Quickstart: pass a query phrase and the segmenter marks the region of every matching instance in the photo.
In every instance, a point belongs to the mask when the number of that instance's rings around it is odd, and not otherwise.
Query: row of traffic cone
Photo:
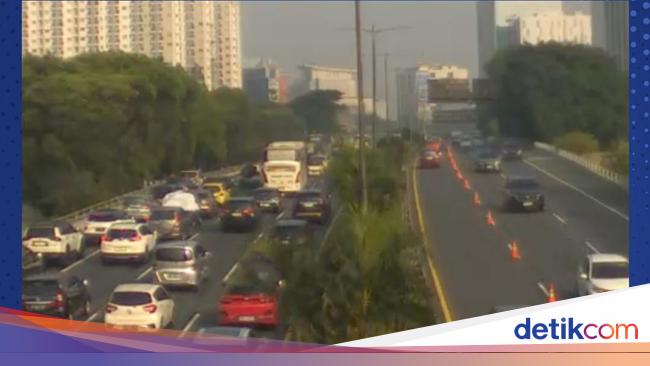
[[[472,190],[469,181],[463,175],[459,168],[454,156],[452,149],[448,146],[447,151],[447,156],[457,179],[462,182],[464,190]],[[513,240],[508,243],[509,257],[512,262],[517,262],[522,260],[522,255],[520,251],[519,246],[516,240]],[[558,300],[555,284],[551,282],[548,286],[547,294],[547,302],[554,302]],[[485,217],[485,221],[488,226],[496,227],[496,221],[492,212],[489,208]],[[479,195],[477,191],[473,191],[472,204],[476,207],[480,207],[482,203]]]

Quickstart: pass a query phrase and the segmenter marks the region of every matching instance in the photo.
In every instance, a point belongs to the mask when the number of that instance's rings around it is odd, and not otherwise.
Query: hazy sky
[[[350,1],[242,1],[242,46],[244,59],[253,59],[261,57],[269,57],[287,72],[294,72],[296,65],[306,63],[351,68],[355,67],[354,32],[336,29],[354,27],[354,3]],[[373,23],[378,27],[409,26],[413,29],[378,35],[378,53],[389,52],[389,68],[413,66],[419,63],[437,64],[441,63],[461,65],[469,68],[471,75],[476,75],[478,66],[477,58],[475,2],[471,1],[365,1],[361,3],[362,9],[362,26],[368,29]],[[379,81],[378,94],[383,97],[383,60],[378,60],[378,71],[382,77]],[[389,79],[393,106],[395,81],[392,71]],[[364,36],[364,53],[370,54],[370,37]],[[364,62],[364,77],[369,80],[370,62]]]

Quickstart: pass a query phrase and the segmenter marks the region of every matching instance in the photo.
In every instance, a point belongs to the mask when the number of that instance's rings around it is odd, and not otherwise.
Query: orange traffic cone
[[[463,180],[464,178],[461,172],[459,171],[457,171],[456,176],[458,180]]]
[[[480,206],[481,204],[480,198],[477,192],[474,192],[473,199],[473,205],[476,206]]]
[[[466,179],[464,179],[464,181],[463,185],[464,189],[469,190],[470,188],[469,181]]]
[[[554,283],[550,283],[549,285],[548,292],[547,302],[556,302],[557,300],[555,284]]]
[[[508,246],[510,250],[510,252],[511,260],[516,261],[520,260],[521,258],[520,252],[519,251],[517,242],[513,240]]]
[[[490,226],[496,226],[496,223],[492,214],[491,210],[488,210],[487,214],[486,215],[486,224]]]

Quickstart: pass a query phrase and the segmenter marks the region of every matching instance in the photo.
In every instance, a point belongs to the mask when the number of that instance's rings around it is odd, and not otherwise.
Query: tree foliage
[[[304,127],[307,133],[334,133],[338,131],[338,126],[337,122],[338,114],[343,107],[336,103],[342,98],[342,93],[335,90],[316,90],[301,96],[293,100],[290,105],[295,114],[302,118],[303,123],[305,123]]]
[[[275,105],[253,107],[241,90],[221,89],[210,92],[191,75],[181,69],[144,56],[120,53],[86,54],[66,61],[52,58],[28,57],[24,59],[22,76],[23,132],[23,195],[25,200],[48,216],[65,213],[140,187],[143,181],[191,167],[214,169],[222,165],[259,159],[264,145],[274,139],[294,139],[302,136],[302,116],[297,116],[290,107]],[[311,110],[306,101],[300,110]],[[304,111],[305,118],[312,116]]]
[[[599,49],[583,46],[550,43],[534,46],[523,46],[504,49],[498,52],[485,69],[494,83],[495,99],[490,109],[490,114],[498,119],[498,129],[502,135],[527,138],[531,140],[550,142],[557,137],[572,131],[582,131],[591,134],[604,146],[627,135],[628,84],[626,76],[616,68],[612,59]],[[487,124],[488,118],[481,118]]]

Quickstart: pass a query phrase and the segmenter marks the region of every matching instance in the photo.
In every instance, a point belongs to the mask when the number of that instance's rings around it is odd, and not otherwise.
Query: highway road
[[[550,284],[555,284],[559,299],[574,297],[577,266],[585,254],[601,252],[628,254],[628,207],[627,192],[576,164],[542,151],[532,150],[527,152],[523,161],[504,162],[504,173],[531,173],[537,177],[546,197],[546,210],[542,213],[503,213],[501,209],[503,176],[499,174],[473,173],[469,156],[459,152],[455,154],[460,169],[471,184],[470,190],[465,189],[454,173],[446,157],[440,169],[415,171],[419,200],[433,259],[454,320],[487,314],[495,305],[532,305],[545,302]],[[511,260],[508,246],[513,240],[517,242],[522,258],[519,262]],[[487,226],[485,217],[488,210],[492,212],[497,226]],[[474,190],[478,193],[482,204],[477,208],[472,201]]]
[[[175,302],[174,329],[193,332],[203,326],[213,326],[217,324],[217,303],[224,290],[223,281],[251,243],[262,238],[278,217],[287,215],[286,211],[279,214],[264,214],[259,227],[254,233],[223,233],[218,219],[205,220],[199,234],[192,238],[200,241],[207,250],[211,251],[209,279],[197,292],[178,290],[170,291]],[[50,267],[47,271],[63,271],[89,280],[92,299],[92,313],[86,320],[93,322],[103,322],[103,309],[113,289],[120,284],[137,282],[150,283],[154,280],[151,268],[153,261],[143,264],[121,264],[103,265],[96,247],[88,247],[84,258],[65,268]],[[278,326],[278,330],[259,331],[258,335],[266,338],[283,339],[283,328]],[[316,227],[315,240],[318,244],[323,238],[326,227]],[[320,179],[312,179],[309,187],[322,187],[324,182]],[[282,204],[285,209],[291,206],[293,200],[285,198]],[[244,196],[251,192],[243,191],[236,195]]]

